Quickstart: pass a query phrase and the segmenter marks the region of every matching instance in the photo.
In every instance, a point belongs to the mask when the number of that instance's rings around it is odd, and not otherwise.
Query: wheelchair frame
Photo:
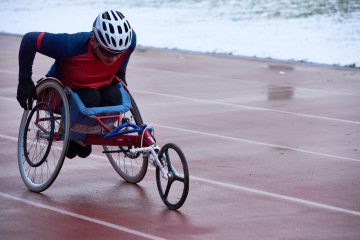
[[[102,145],[111,164],[120,176],[126,181],[132,183],[137,183],[141,181],[146,173],[149,161],[155,167],[157,187],[161,198],[169,209],[178,209],[183,205],[187,197],[189,189],[189,173],[186,159],[181,149],[173,143],[166,144],[161,148],[157,145],[153,133],[153,129],[144,124],[135,101],[124,83],[120,79],[119,81],[131,101],[131,108],[126,111],[108,115],[90,116],[95,122],[100,131],[95,133],[87,133],[81,143],[88,145]],[[36,87],[38,99],[33,109],[24,111],[20,125],[18,141],[18,163],[21,176],[26,186],[32,191],[41,192],[47,189],[54,182],[60,171],[63,164],[70,139],[73,132],[71,128],[71,98],[72,90],[64,85],[57,79],[48,77],[39,80]]]

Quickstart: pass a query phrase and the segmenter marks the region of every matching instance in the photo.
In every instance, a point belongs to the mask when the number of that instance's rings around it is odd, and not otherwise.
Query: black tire
[[[168,179],[163,178],[160,171],[159,167],[156,168],[156,178],[158,190],[161,198],[165,204],[168,208],[173,210],[178,209],[183,205],[187,197],[189,190],[189,174],[187,162],[185,156],[180,148],[176,145],[172,143],[169,143],[162,147],[158,155],[160,162],[168,176]]]
[[[146,174],[148,166],[148,156],[139,153],[135,154],[120,152],[115,152],[121,149],[117,146],[108,146],[104,145],[103,148],[105,153],[111,164],[117,173],[126,181],[130,183],[138,183],[143,179]],[[128,93],[131,99],[132,106],[129,112],[124,115],[122,119],[127,118],[131,121],[135,121],[135,123],[139,126],[143,125],[143,121],[139,110],[136,103],[131,95]],[[114,152],[108,152],[110,151],[116,151]]]
[[[39,101],[33,111],[24,110],[20,126],[18,138],[18,162],[20,174],[24,183],[31,191],[38,192],[42,192],[52,185],[59,173],[63,164],[68,145],[70,134],[70,116],[68,98],[62,86],[53,79],[45,79],[36,86],[37,96]],[[46,152],[42,157],[41,161],[31,164],[31,159],[32,154],[26,142],[35,136],[28,130],[34,126],[34,132],[38,132],[36,125],[30,125],[34,115],[37,110],[48,108],[43,106],[49,106],[51,112],[49,120],[55,124],[51,128],[51,145],[50,141],[38,144],[47,144]],[[59,103],[61,110],[57,109],[53,109],[53,103],[56,99]],[[47,93],[47,97],[43,97],[45,93]]]

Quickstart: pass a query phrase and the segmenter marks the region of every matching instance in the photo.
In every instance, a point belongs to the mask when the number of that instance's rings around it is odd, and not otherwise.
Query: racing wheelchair
[[[126,181],[134,184],[140,182],[144,177],[147,171],[149,162],[154,166],[158,191],[162,200],[169,209],[177,209],[181,207],[187,198],[189,187],[189,172],[186,159],[181,149],[173,143],[165,144],[161,149],[156,143],[153,128],[144,124],[138,108],[126,85],[119,79],[118,86],[122,96],[122,105],[104,107],[86,108],[76,93],[55,78],[48,77],[39,80],[36,87],[37,97],[32,110],[25,110],[22,117],[18,137],[18,163],[21,176],[24,183],[32,192],[41,192],[47,189],[54,182],[60,171],[64,161],[70,139],[86,145],[101,145],[104,153],[117,173]]]

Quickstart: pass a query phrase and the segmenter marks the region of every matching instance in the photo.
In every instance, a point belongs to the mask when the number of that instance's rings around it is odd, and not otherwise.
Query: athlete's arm
[[[124,61],[120,67],[118,72],[116,74],[117,78],[118,76],[127,86],[126,77],[126,71],[129,60],[132,53],[135,49],[136,47],[136,43],[137,41],[135,32],[133,30],[132,41],[130,47],[128,48],[124,54],[126,54]]]
[[[83,42],[88,40],[87,33],[69,34],[57,34],[34,32],[25,34],[21,42],[18,59],[19,61],[19,82],[17,90],[17,99],[20,105],[25,109],[32,109],[32,99],[36,99],[36,93],[35,86],[31,78],[33,62],[37,51],[38,52],[55,59],[59,59],[67,57],[77,53],[78,51],[82,51],[81,48]]]
[[[30,79],[32,75],[32,68],[34,59],[37,52],[38,52],[52,58],[56,59],[60,59],[72,56],[78,54],[78,51],[81,51],[80,47],[84,46],[84,41],[88,41],[86,35],[92,33],[62,34],[56,34],[45,32],[31,32],[24,35],[20,46],[19,55],[19,79]]]

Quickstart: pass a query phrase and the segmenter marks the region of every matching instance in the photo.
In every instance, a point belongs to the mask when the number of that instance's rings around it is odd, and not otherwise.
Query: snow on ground
[[[120,9],[129,20],[131,24],[137,32],[139,45],[146,46],[173,49],[179,49],[212,53],[221,53],[244,56],[313,62],[317,63],[360,66],[360,4],[355,1],[315,1],[310,0],[304,1],[285,0],[273,1],[269,0],[251,1],[190,0],[170,1],[153,0],[145,1],[92,1],[79,0],[67,1],[48,1],[40,0],[26,1],[14,0],[10,1],[2,0],[0,4],[0,32],[22,34],[31,31],[67,32],[90,31],[92,23],[100,10],[113,8]],[[317,3],[324,3],[329,5],[323,6]],[[348,6],[339,3],[348,2]],[[319,11],[327,11],[325,14]]]

